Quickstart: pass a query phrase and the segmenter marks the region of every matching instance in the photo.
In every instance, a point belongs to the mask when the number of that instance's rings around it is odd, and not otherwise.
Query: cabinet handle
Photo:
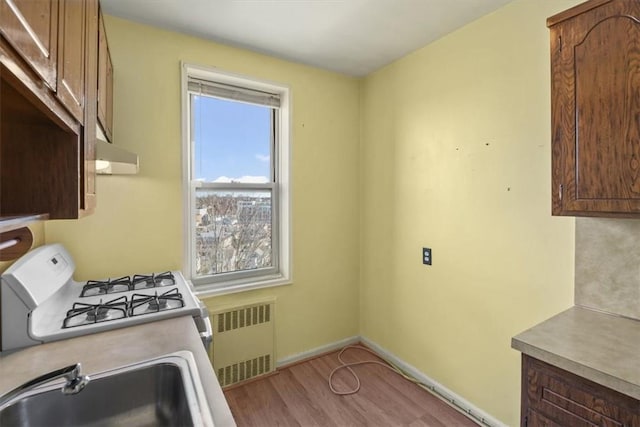
[[[558,196],[559,194],[559,200],[562,200],[563,198],[563,184],[560,184],[559,187],[559,191]]]

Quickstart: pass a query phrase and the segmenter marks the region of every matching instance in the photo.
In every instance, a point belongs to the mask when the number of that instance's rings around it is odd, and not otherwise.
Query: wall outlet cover
[[[422,247],[422,260],[423,264],[428,265],[432,265],[432,252],[431,248]]]

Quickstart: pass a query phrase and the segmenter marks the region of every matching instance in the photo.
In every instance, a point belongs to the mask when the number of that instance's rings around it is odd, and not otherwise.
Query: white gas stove
[[[193,317],[205,345],[210,345],[211,327],[206,308],[195,296],[189,284],[178,270],[152,274],[140,274],[104,280],[92,280],[82,283],[72,280],[75,265],[70,255],[61,244],[51,244],[32,250],[17,261],[2,275],[0,289],[2,313],[2,350],[6,351],[28,346],[174,317],[189,315]]]

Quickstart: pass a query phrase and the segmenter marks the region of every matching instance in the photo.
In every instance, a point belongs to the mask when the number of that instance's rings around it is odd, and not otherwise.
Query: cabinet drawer
[[[632,398],[540,361],[523,355],[523,403],[528,410],[533,410],[547,420],[538,424],[532,423],[538,416],[529,419],[528,425],[591,426],[614,427],[621,427],[640,426],[640,402]]]

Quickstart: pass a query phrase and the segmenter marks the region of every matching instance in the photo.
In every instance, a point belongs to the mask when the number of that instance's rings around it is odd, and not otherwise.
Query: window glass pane
[[[196,274],[200,276],[273,267],[272,244],[272,197],[271,190],[250,190],[234,191],[203,189],[197,189],[196,194],[195,218],[196,258]]]
[[[209,182],[226,182],[261,183],[272,182],[272,108],[192,94],[192,131],[194,156],[193,179]]]

